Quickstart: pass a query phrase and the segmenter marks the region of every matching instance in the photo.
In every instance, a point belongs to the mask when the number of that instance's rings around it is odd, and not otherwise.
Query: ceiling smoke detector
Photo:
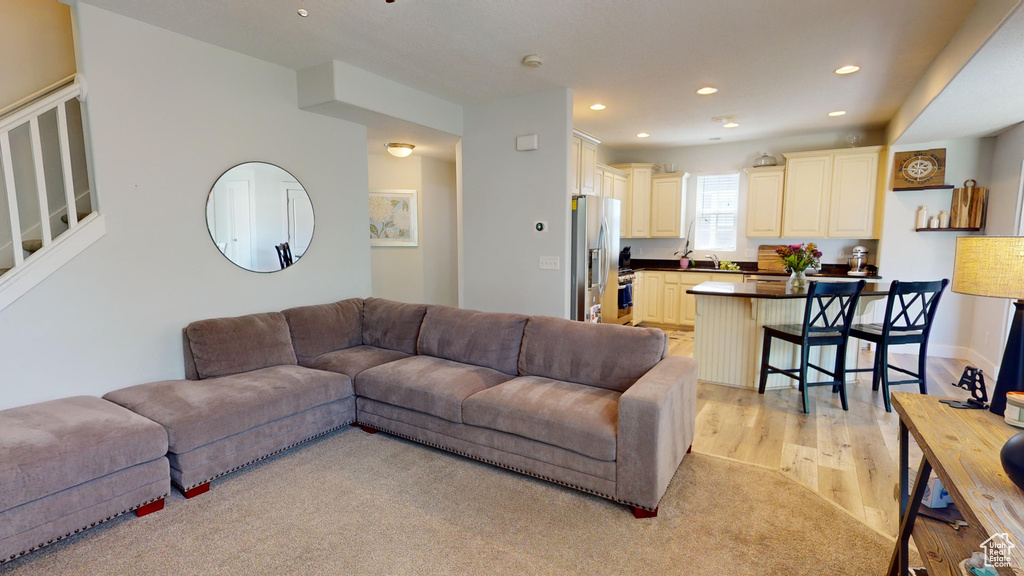
[[[528,67],[535,68],[542,66],[543,62],[542,57],[537,54],[531,54],[524,57],[522,61],[523,65]]]

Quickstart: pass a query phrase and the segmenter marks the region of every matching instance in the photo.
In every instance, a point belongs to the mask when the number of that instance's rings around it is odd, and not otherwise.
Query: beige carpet
[[[793,575],[882,574],[891,548],[888,541],[779,473],[698,454],[687,455],[653,520],[636,520],[625,506],[382,434],[371,435],[349,428],[215,482],[210,493],[187,501],[174,492],[163,511],[141,518],[123,517],[1,567],[0,574],[62,576],[103,575],[460,574],[578,574]]]

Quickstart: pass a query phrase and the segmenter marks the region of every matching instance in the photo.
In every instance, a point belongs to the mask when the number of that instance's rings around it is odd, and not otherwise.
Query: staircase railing
[[[23,99],[0,111],[0,166],[2,170],[13,249],[13,268],[8,272],[13,273],[24,263],[25,257],[21,249],[23,232],[18,205],[18,198],[11,141],[11,132],[27,123],[29,127],[29,136],[34,183],[39,210],[39,227],[42,247],[38,252],[45,251],[55,240],[51,228],[49,203],[43,161],[43,147],[39,123],[40,117],[56,109],[57,129],[67,222],[69,233],[79,225],[75,194],[66,103],[83,95],[83,85],[76,76],[72,76]]]
[[[20,100],[0,111],[0,186],[6,194],[6,206],[0,198],[0,218],[6,210],[10,233],[10,257],[5,256],[0,264],[0,310],[4,309],[105,235],[105,220],[97,209],[96,190],[82,190],[81,196],[89,195],[89,207],[81,215],[78,210],[73,169],[78,172],[79,182],[88,181],[88,155],[81,157],[79,133],[85,127],[75,124],[69,132],[68,103],[75,99],[83,100],[85,96],[84,80],[77,74]],[[33,221],[24,229],[18,200],[26,203],[26,218],[34,219],[34,204],[38,203],[38,224]],[[58,163],[63,190],[52,190],[53,195],[48,195],[47,178],[49,174],[52,187],[57,186]],[[66,214],[59,219],[67,224],[67,231],[54,233],[53,226],[62,211]],[[46,152],[40,128],[40,119],[45,115]],[[6,238],[0,238],[0,255],[7,252]],[[56,147],[53,146],[54,130],[54,115],[56,120]],[[16,130],[15,137],[16,149],[12,148],[12,134]],[[76,136],[73,162],[72,133]],[[23,186],[20,197],[17,188],[19,184]]]

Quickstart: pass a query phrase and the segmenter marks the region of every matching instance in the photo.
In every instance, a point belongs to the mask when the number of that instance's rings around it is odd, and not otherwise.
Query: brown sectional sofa
[[[252,462],[355,421],[369,431],[383,431],[632,505],[638,516],[651,516],[693,438],[696,409],[696,364],[690,359],[667,357],[667,338],[660,330],[580,323],[554,318],[481,312],[368,298],[295,308],[275,313],[194,322],[184,329],[187,380],[150,383],[109,393],[104,398],[158,422],[168,430],[172,480],[190,497],[207,490],[209,481]]]

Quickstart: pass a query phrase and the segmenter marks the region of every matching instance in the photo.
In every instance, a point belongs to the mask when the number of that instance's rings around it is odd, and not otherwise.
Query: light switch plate
[[[538,149],[538,134],[530,134],[528,135],[518,136],[516,139],[516,151],[530,151]]]
[[[559,256],[540,256],[540,269],[551,270],[558,270],[560,266],[559,260]]]

